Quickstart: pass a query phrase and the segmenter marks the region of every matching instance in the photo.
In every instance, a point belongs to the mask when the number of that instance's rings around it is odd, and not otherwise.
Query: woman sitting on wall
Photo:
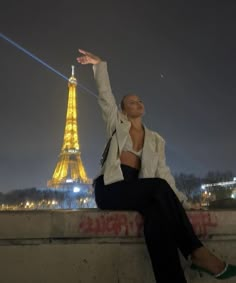
[[[218,279],[224,279],[236,276],[236,266],[226,264],[207,249],[196,236],[183,207],[187,207],[187,198],[176,189],[174,180],[165,160],[165,141],[158,133],[150,130],[143,125],[142,118],[144,111],[144,104],[137,95],[131,94],[124,96],[121,102],[121,109],[119,110],[112,92],[107,71],[107,64],[98,57],[83,50],[79,50],[82,55],[76,59],[80,64],[92,64],[99,95],[98,102],[101,108],[103,117],[106,123],[107,134],[109,139],[109,147],[100,173],[95,182],[95,197],[97,205],[100,209],[115,210],[135,210],[141,213],[144,219],[144,235],[151,260],[155,277],[158,283],[187,283],[180,262],[178,248],[186,259],[190,256],[193,268],[207,272]]]

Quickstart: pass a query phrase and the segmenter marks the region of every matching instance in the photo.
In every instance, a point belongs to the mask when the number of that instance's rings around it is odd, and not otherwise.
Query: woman
[[[192,262],[192,267],[209,273],[219,279],[225,279],[236,275],[236,266],[226,264],[205,248],[195,234],[183,207],[187,204],[186,197],[175,188],[175,182],[165,161],[165,140],[157,133],[149,130],[142,124],[142,117],[144,113],[144,106],[139,97],[134,94],[125,95],[121,102],[121,111],[119,111],[111,89],[107,68],[107,64],[98,57],[86,51],[79,49],[82,55],[76,59],[80,64],[92,64],[99,94],[98,102],[102,110],[103,118],[106,122],[108,138],[110,139],[109,150],[99,176],[95,182],[95,197],[97,205],[100,209],[121,210],[135,210],[140,212],[144,219],[144,236],[150,256],[156,280],[160,283],[187,282],[182,269],[178,253],[178,248],[187,260],[190,255]]]

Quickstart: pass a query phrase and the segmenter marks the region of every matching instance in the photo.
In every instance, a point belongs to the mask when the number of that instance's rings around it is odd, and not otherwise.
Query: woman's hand
[[[101,59],[97,56],[89,52],[85,51],[81,49],[79,49],[79,52],[83,54],[84,55],[77,58],[78,63],[85,64],[91,64],[95,65],[99,63],[100,61],[101,63]]]

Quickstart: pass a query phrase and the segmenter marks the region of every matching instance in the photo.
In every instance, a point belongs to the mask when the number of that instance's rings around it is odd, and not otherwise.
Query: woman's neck
[[[135,128],[135,129],[139,130],[143,129],[142,120],[140,117],[138,118],[128,118],[128,119],[131,123],[131,127]]]

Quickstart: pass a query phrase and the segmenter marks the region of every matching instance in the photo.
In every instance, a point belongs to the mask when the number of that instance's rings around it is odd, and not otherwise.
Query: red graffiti
[[[209,228],[212,227],[217,227],[218,225],[218,221],[216,215],[209,212],[197,212],[191,213],[191,211],[188,215],[189,219],[193,226],[195,233],[199,236],[203,237],[207,237],[209,234]]]
[[[133,217],[127,215],[123,213],[118,213],[112,212],[114,213],[98,215],[100,214],[91,215],[85,215],[81,220],[79,224],[80,232],[85,235],[92,235],[92,234],[96,235],[107,236],[111,235],[120,236],[129,236],[127,235],[141,236],[143,233],[143,220],[141,215],[137,214]]]
[[[90,236],[94,235],[101,236],[136,236],[138,237],[143,235],[143,217],[138,213],[132,213],[132,214],[120,212],[113,212],[111,213],[89,213],[85,214],[80,218],[79,223],[79,229],[81,234],[85,236]],[[198,212],[188,212],[187,214],[196,234],[201,237],[209,237],[209,228],[216,227],[218,226],[218,221],[216,215],[209,212]]]

